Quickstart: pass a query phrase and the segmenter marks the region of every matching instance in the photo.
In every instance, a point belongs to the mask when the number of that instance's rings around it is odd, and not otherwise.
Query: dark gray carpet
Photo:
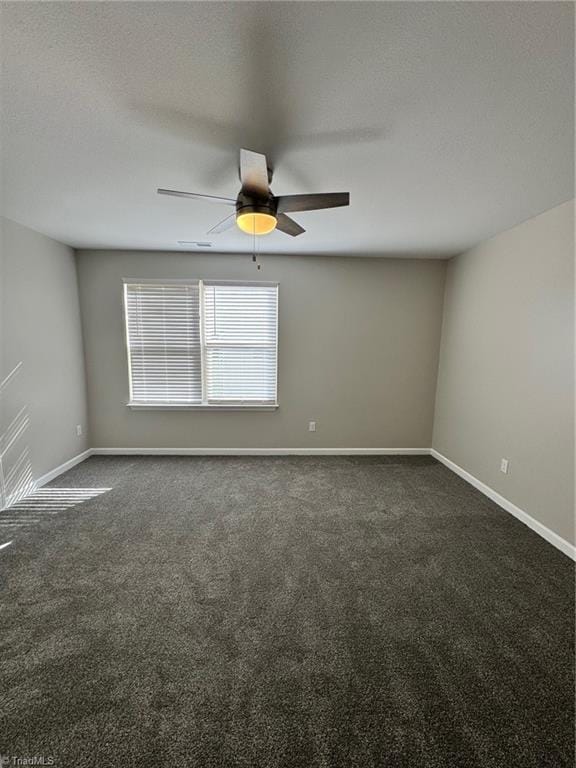
[[[199,768],[558,768],[573,765],[574,591],[572,562],[430,457],[137,458],[94,457],[59,478],[51,487],[112,487],[110,491],[17,531],[12,545],[2,551],[0,755],[44,756],[65,767],[193,766]]]

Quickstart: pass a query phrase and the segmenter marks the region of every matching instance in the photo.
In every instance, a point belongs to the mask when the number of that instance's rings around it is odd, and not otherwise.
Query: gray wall
[[[78,253],[79,279],[87,369],[92,446],[99,447],[280,447],[429,447],[431,440],[445,270],[445,263],[439,261],[279,256],[265,258],[262,271],[257,272],[249,257],[163,252],[82,251]],[[279,409],[274,412],[226,412],[156,411],[136,412],[127,408],[128,380],[121,300],[123,278],[201,278],[278,280],[279,284]],[[317,420],[317,433],[307,432],[308,420]]]
[[[526,222],[451,260],[448,265],[433,442],[434,448],[571,543],[574,539],[574,203],[566,203]],[[509,475],[500,472],[500,458],[510,458]]]
[[[21,436],[15,449],[28,447],[34,478],[40,477],[87,448],[87,422],[86,393],[76,265],[72,249],[7,219],[0,219],[1,263],[1,380],[22,360],[23,365],[14,379],[8,384],[2,397],[1,430],[2,434],[20,409],[26,406],[30,422],[27,431]],[[84,433],[80,438],[75,432],[78,424],[83,425]],[[13,454],[5,458],[7,463],[14,462]]]

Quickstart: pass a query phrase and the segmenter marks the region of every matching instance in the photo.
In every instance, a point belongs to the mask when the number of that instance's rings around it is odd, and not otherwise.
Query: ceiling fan
[[[271,193],[270,185],[273,171],[267,166],[266,155],[244,149],[240,149],[240,171],[241,189],[236,199],[158,188],[158,194],[204,200],[234,207],[235,211],[209,230],[208,234],[221,233],[236,224],[243,232],[253,235],[265,235],[277,229],[291,236],[297,236],[306,231],[286,213],[323,209],[349,205],[349,193],[329,193],[276,196]]]

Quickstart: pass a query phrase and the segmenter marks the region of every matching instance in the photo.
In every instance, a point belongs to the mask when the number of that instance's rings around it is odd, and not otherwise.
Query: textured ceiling
[[[2,6],[2,158],[3,214],[75,247],[179,249],[177,241],[213,240],[213,247],[225,252],[249,252],[252,239],[237,230],[207,239],[206,231],[229,212],[213,204],[157,196],[157,186],[228,196],[238,193],[237,154],[241,146],[268,153],[274,167],[274,193],[351,191],[351,208],[293,214],[308,231],[294,240],[277,231],[259,242],[263,252],[447,256],[573,197],[573,4],[548,2],[259,3],[125,2],[4,2]]]

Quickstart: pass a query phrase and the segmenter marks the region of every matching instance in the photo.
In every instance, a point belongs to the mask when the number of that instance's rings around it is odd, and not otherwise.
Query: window
[[[162,283],[125,281],[124,298],[129,372],[130,406],[223,406],[230,405],[275,406],[277,397],[277,320],[278,286],[270,283],[239,283],[215,281],[166,281]]]

